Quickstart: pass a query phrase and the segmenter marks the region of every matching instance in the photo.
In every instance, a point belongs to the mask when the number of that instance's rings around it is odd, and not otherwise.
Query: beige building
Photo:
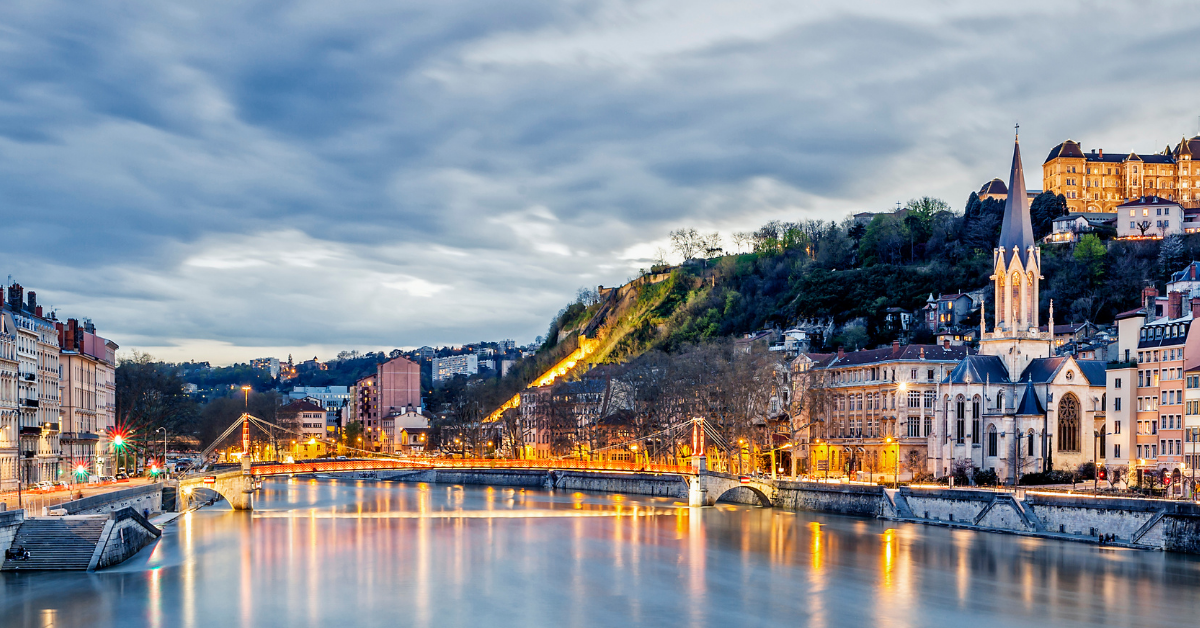
[[[970,353],[967,347],[946,342],[941,345],[901,345],[897,342],[888,348],[823,355],[803,354],[792,361],[793,405],[796,456],[799,460],[800,472],[818,476],[872,479],[892,478],[898,473],[903,481],[918,475],[926,467],[928,438],[932,435],[935,403],[942,380]]]
[[[6,312],[0,318],[0,491],[8,491],[17,489],[19,451],[18,442],[20,409],[18,405],[18,386],[20,369],[16,350],[17,342],[16,325],[10,313]]]
[[[1064,195],[1070,212],[1115,212],[1118,205],[1143,196],[1155,196],[1180,203],[1185,207],[1200,207],[1197,188],[1200,184],[1200,174],[1192,163],[1194,156],[1200,155],[1200,135],[1189,139],[1184,138],[1172,148],[1168,147],[1159,153],[1150,154],[1094,149],[1085,152],[1080,143],[1069,139],[1052,148],[1043,165],[1043,186],[1047,191]]]
[[[62,383],[60,442],[64,465],[64,478],[69,475],[76,481],[87,481],[80,471],[93,475],[112,475],[115,471],[110,463],[111,455],[108,435],[115,426],[115,392],[116,344],[96,335],[94,326],[70,318],[66,323],[56,323],[59,335]]]

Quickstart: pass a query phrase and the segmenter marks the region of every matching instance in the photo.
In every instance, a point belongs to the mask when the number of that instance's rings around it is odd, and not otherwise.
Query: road
[[[64,502],[122,489],[149,484],[151,480],[147,478],[134,478],[100,485],[79,484],[67,489],[43,492],[23,491],[19,499],[16,491],[0,493],[0,503],[4,503],[9,510],[25,507],[33,516],[40,516],[43,507],[51,507]]]

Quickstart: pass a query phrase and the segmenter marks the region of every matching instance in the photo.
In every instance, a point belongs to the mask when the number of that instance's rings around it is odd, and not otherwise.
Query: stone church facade
[[[1033,234],[1018,142],[1015,146],[1000,239],[994,255],[992,330],[986,330],[987,313],[982,314],[979,354],[966,356],[940,384],[933,431],[928,438],[928,471],[939,477],[952,473],[956,464],[994,470],[1003,482],[1012,482],[1023,474],[1054,469],[1072,469],[1095,458],[1097,427],[1102,431],[1106,407],[1104,362],[1054,356],[1052,331],[1039,332],[1040,253]],[[1047,329],[1054,329],[1052,303]]]

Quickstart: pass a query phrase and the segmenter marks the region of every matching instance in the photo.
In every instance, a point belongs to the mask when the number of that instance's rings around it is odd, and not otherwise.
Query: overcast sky
[[[837,219],[922,195],[941,196],[957,209],[987,178],[1008,176],[1013,123],[1019,120],[1029,186],[1040,186],[1040,163],[1053,145],[1070,136],[1089,149],[1150,152],[1197,132],[1200,105],[1199,4],[1192,2],[883,2],[533,1],[110,2],[84,5],[46,0],[0,2],[0,278],[9,274],[65,317],[87,317],[119,345],[171,360],[242,361],[263,355],[331,358],[339,349],[384,349],[511,338],[529,343],[581,286],[616,285],[637,274],[675,227],[736,232],[770,220]]]

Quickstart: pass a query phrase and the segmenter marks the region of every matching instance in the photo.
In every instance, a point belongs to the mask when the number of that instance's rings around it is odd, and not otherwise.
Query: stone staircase
[[[36,518],[25,519],[18,531],[11,547],[22,547],[30,553],[30,559],[24,561],[4,560],[0,565],[0,571],[67,570],[87,570],[95,553],[100,539],[109,521],[109,516],[68,516],[64,517]]]

